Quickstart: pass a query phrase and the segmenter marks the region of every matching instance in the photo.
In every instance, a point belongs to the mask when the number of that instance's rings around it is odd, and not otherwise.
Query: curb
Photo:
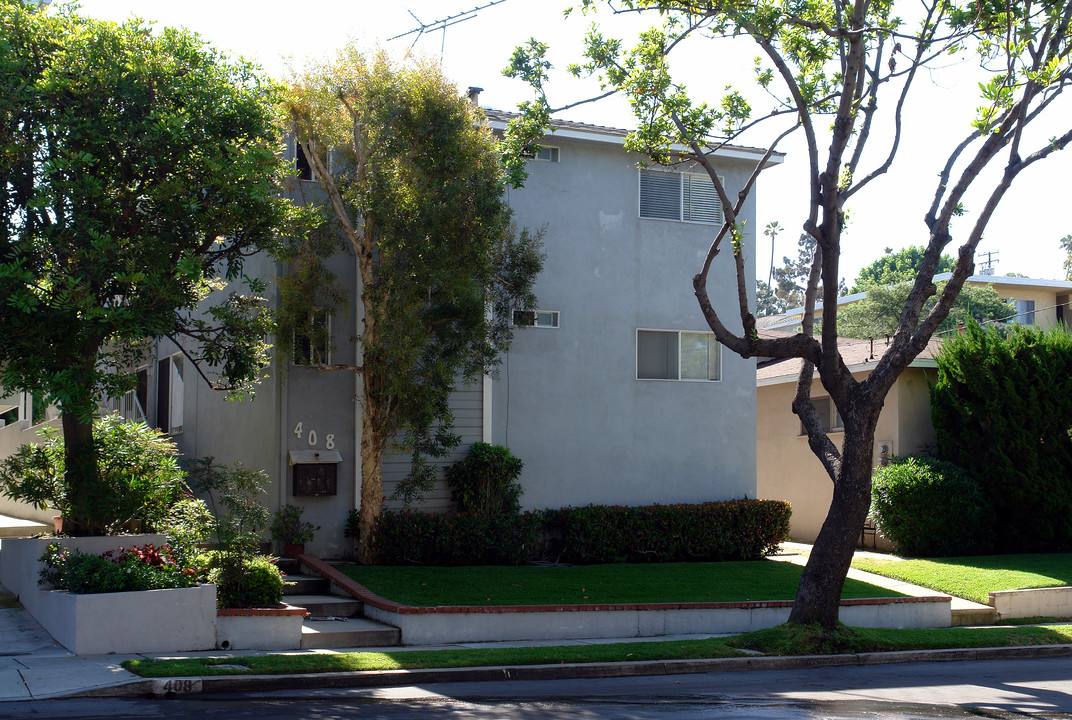
[[[726,658],[713,659],[571,664],[344,672],[286,675],[220,676],[144,679],[72,693],[66,697],[172,697],[210,693],[255,692],[302,689],[391,687],[436,683],[584,679],[765,670],[784,670],[817,667],[860,666],[915,662],[933,662],[1060,657],[1072,656],[1072,645],[1044,645],[1000,648],[954,649],[811,656]]]

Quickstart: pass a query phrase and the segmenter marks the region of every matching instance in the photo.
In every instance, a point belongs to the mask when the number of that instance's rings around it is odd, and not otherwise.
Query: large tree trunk
[[[361,471],[360,507],[358,513],[359,537],[357,551],[357,561],[363,564],[373,563],[372,544],[372,537],[383,508],[383,462],[382,449],[375,447],[374,430],[372,420],[367,410],[362,412]]]
[[[64,520],[64,532],[73,536],[83,536],[101,534],[100,523],[91,520],[92,514],[90,510],[93,500],[92,496],[96,483],[97,463],[93,443],[92,419],[86,420],[75,412],[63,411],[61,417],[64,438],[65,480],[67,487],[68,516]]]
[[[841,467],[835,485],[830,509],[814,545],[801,579],[789,620],[790,623],[804,624],[819,623],[825,630],[833,630],[837,625],[840,600],[845,578],[870,507],[874,434],[878,413],[876,409],[874,419],[852,422],[847,419]]]
[[[363,564],[371,564],[374,559],[372,551],[372,539],[383,508],[383,468],[384,436],[382,412],[376,386],[380,380],[373,361],[370,366],[368,354],[363,357],[361,412],[362,433],[361,438],[361,485],[358,518],[359,535],[357,549],[357,561]],[[361,340],[363,348],[374,347],[378,339],[376,315],[371,302],[363,296],[364,310],[364,324]],[[373,282],[372,261],[372,248],[367,244],[354,244],[359,256],[359,268],[363,292]]]

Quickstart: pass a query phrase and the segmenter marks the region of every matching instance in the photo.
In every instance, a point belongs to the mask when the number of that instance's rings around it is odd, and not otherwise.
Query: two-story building
[[[538,153],[528,161],[529,180],[507,196],[519,227],[544,228],[545,265],[536,287],[539,305],[523,317],[532,327],[519,328],[495,375],[454,393],[452,403],[463,444],[444,464],[462,457],[470,443],[481,440],[506,446],[523,461],[524,508],[595,504],[637,505],[756,497],[755,362],[726,352],[713,340],[690,287],[723,216],[709,177],[690,166],[642,168],[642,157],[624,150],[625,130],[556,121]],[[272,481],[266,505],[302,504],[306,518],[322,527],[310,550],[327,555],[343,553],[349,546],[342,534],[348,512],[359,504],[360,382],[353,372],[323,372],[280,356],[253,401],[227,402],[201,382],[176,347],[164,340],[139,373],[139,389],[124,401],[174,438],[183,454],[264,469]],[[725,146],[714,154],[730,195],[735,196],[762,157],[762,150]],[[711,297],[733,323],[737,299],[732,253],[721,253],[712,271]],[[330,317],[335,349],[331,363],[354,364],[358,350],[351,341],[362,329],[352,309]],[[356,258],[339,253],[330,266],[350,294],[349,308],[359,307]],[[407,458],[395,457],[384,464],[388,508],[399,504],[389,496],[408,471]],[[450,495],[441,483],[423,500],[424,509],[446,510]],[[271,279],[282,270],[266,258],[254,258],[246,270]],[[754,195],[741,213],[746,230],[756,228]],[[745,256],[747,277],[754,276],[754,237],[748,236]],[[487,110],[492,129],[504,129],[510,114]]]

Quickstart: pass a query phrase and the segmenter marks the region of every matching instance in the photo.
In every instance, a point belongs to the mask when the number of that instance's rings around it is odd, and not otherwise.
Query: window
[[[523,310],[514,311],[513,318],[514,325],[521,327],[531,327],[554,328],[559,327],[559,311]]]
[[[295,168],[300,180],[311,181],[313,177],[312,167],[301,143],[295,140]]]
[[[184,360],[181,354],[176,354],[159,360],[157,371],[157,414],[156,427],[167,434],[179,434],[183,432],[184,368]]]
[[[824,431],[828,433],[833,432],[839,432],[843,431],[843,424],[841,416],[831,398],[825,397],[823,398],[812,398],[811,403],[818,413],[822,421]],[[800,427],[800,435],[805,435],[807,434],[802,421]]]
[[[637,379],[685,380],[698,381],[720,381],[720,364],[721,356],[720,347],[712,333],[677,331],[637,330]]]
[[[1026,325],[1035,325],[1035,301],[1027,300],[1014,300],[1016,315],[1011,321],[1013,324]]]
[[[560,151],[558,147],[545,146],[541,146],[540,149],[535,151],[528,149],[522,152],[522,156],[528,159],[555,163],[559,162]]]
[[[722,208],[713,185],[707,175],[640,169],[640,209],[639,214],[641,218],[659,219],[712,224],[723,223]]]
[[[326,308],[319,308],[311,313],[304,327],[295,332],[293,351],[293,361],[294,365],[312,366],[325,365],[330,362],[331,338],[331,332],[330,311]]]

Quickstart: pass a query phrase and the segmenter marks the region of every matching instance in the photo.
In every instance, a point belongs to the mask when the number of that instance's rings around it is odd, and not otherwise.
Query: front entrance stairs
[[[303,622],[302,630],[301,649],[331,649],[357,647],[375,647],[396,646],[401,644],[401,634],[398,628],[363,617],[363,603],[351,597],[332,594],[330,582],[324,577],[302,574],[300,564],[296,559],[282,558],[278,562],[279,566],[286,574],[285,581],[295,583],[284,587],[284,600],[287,604],[305,608],[309,614]]]

